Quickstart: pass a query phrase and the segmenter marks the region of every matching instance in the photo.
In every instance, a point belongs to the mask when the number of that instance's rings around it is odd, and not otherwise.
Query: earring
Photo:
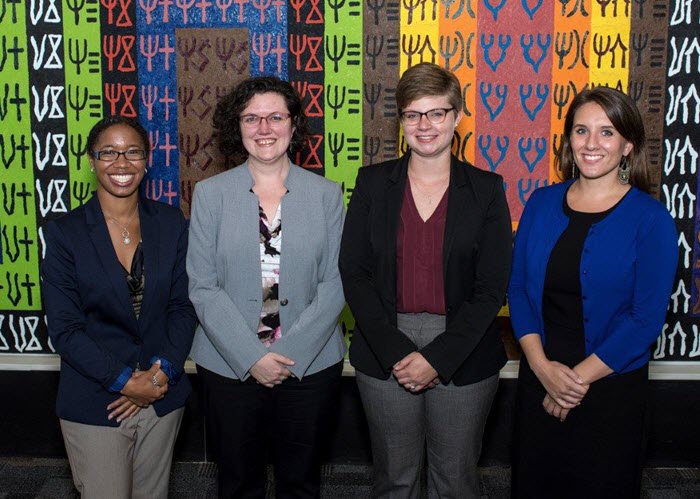
[[[576,172],[577,170],[576,165],[573,161],[572,164],[572,177],[570,178],[574,179],[576,176]]]
[[[628,184],[630,179],[631,168],[627,161],[627,157],[623,156],[618,167],[618,178],[620,183],[624,185]]]
[[[93,166],[91,166],[90,170],[93,174],[95,171],[95,170]]]

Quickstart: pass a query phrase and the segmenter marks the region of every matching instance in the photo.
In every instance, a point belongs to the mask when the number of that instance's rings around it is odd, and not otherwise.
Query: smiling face
[[[426,158],[437,158],[450,155],[452,141],[455,128],[462,116],[461,112],[448,111],[443,122],[436,124],[431,122],[424,114],[416,125],[402,125],[404,136],[413,154]],[[453,108],[447,96],[428,96],[412,101],[403,109],[401,113],[412,112],[425,113],[431,110],[441,108],[448,109]]]
[[[90,155],[89,159],[91,166],[94,170],[97,182],[97,191],[99,195],[108,194],[115,197],[124,198],[138,195],[138,187],[145,174],[146,159],[136,160],[129,160],[122,154],[113,161],[98,159]],[[148,150],[140,135],[131,127],[125,124],[118,124],[105,129],[98,137],[93,148],[93,152],[113,151],[122,152],[133,150]]]
[[[573,153],[575,163],[580,173],[581,178],[587,179],[612,178],[617,178],[617,168],[623,157],[628,155],[634,146],[617,131],[601,106],[593,101],[581,106],[575,113],[573,126],[570,138],[571,149]]]
[[[240,128],[243,145],[248,153],[248,162],[259,165],[269,165],[286,164],[288,150],[294,129],[292,125],[293,118],[292,117],[276,124],[272,120],[262,119],[253,126],[246,126],[245,119],[241,121]],[[250,116],[267,117],[276,113],[287,117],[289,113],[284,97],[276,93],[270,92],[254,95],[241,113],[241,118]]]

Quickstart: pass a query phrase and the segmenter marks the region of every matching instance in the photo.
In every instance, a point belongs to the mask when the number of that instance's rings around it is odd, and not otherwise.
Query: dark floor
[[[20,458],[0,458],[0,499],[53,498],[77,498],[77,493],[73,487],[68,462],[62,459]],[[700,469],[690,469],[654,468],[645,470],[642,497],[652,499],[683,499],[700,498]],[[326,465],[323,470],[322,497],[337,499],[361,499],[370,497],[371,466],[353,464],[343,465]],[[180,499],[211,498],[216,497],[216,467],[208,463],[182,463],[174,463],[170,487],[170,497]],[[480,468],[482,498],[509,498],[509,467],[494,467]]]

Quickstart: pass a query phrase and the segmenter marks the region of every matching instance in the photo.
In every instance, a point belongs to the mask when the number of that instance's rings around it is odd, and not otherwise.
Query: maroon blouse
[[[435,210],[428,220],[424,222],[420,216],[414,201],[409,180],[407,180],[401,211],[397,239],[397,313],[417,313],[424,312],[446,315],[443,269],[443,248],[449,189],[447,189]]]

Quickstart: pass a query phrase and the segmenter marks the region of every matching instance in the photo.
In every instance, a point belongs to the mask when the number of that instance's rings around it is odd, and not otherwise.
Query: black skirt
[[[517,394],[512,469],[512,498],[639,498],[647,424],[648,365],[631,372],[598,380],[592,384],[581,405],[571,410],[564,423],[546,413],[542,405],[546,392],[523,355],[520,365]],[[576,335],[575,331],[563,332],[558,325],[559,332],[553,336]],[[548,357],[573,367],[577,362],[565,362],[566,359],[549,357],[549,352]],[[546,336],[551,339],[551,331],[545,326]]]

